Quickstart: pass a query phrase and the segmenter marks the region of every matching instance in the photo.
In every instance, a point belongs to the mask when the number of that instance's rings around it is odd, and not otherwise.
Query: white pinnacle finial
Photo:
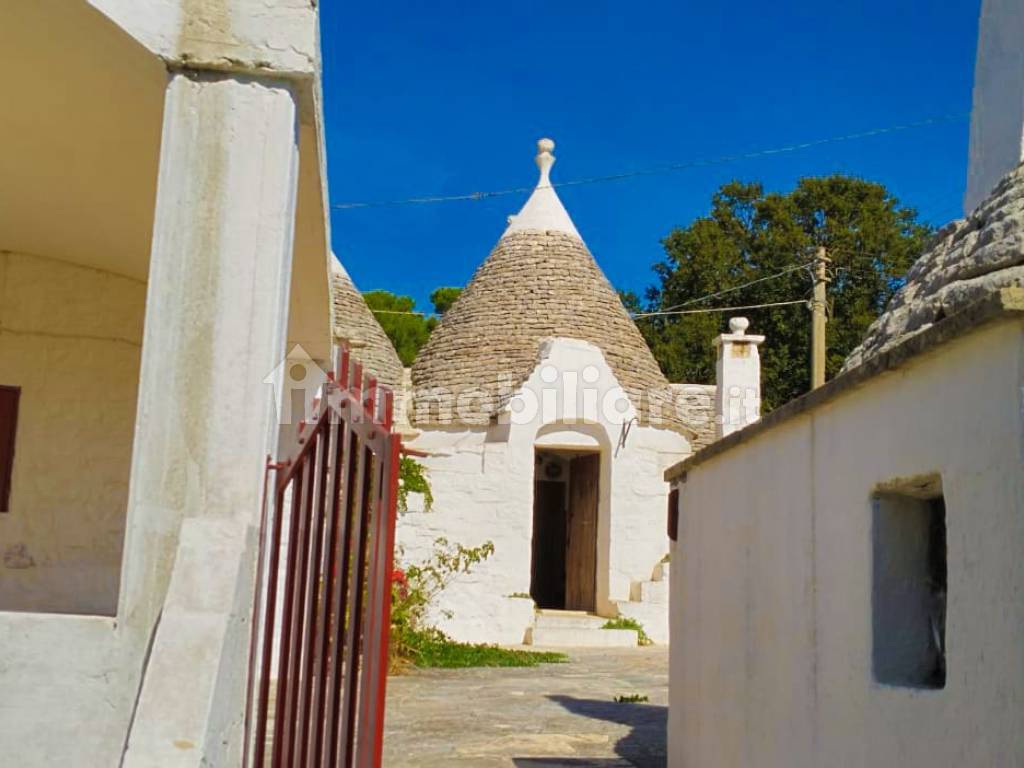
[[[505,235],[526,231],[561,232],[580,238],[579,234],[558,197],[549,177],[555,158],[552,152],[556,143],[549,138],[542,138],[537,143],[537,154],[535,160],[540,172],[540,177],[537,185],[519,213],[509,218]]]
[[[555,161],[555,157],[552,153],[555,147],[555,142],[548,138],[542,138],[537,143],[538,154],[535,159],[537,165],[540,170],[540,178],[537,186],[550,186],[549,172]]]

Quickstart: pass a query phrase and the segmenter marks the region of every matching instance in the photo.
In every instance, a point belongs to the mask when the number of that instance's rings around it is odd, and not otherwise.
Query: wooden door
[[[596,580],[597,534],[600,470],[600,454],[594,453],[580,456],[571,460],[566,551],[566,609],[594,611],[596,607]]]
[[[565,607],[566,505],[565,482],[540,480],[535,483],[534,512],[534,527],[532,547],[531,595],[539,608],[561,609]]]

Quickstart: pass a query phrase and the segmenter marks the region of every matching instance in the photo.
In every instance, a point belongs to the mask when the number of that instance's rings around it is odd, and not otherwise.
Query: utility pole
[[[827,267],[830,261],[824,246],[818,246],[814,261],[814,281],[813,298],[811,303],[812,317],[812,347],[811,388],[816,389],[825,383],[827,303],[827,285],[829,280]]]

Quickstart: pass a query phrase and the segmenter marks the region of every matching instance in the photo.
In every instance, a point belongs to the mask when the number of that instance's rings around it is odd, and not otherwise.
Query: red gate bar
[[[382,756],[394,537],[401,442],[393,430],[394,395],[363,376],[362,369],[343,348],[334,372],[315,405],[313,422],[301,424],[296,442],[283,461],[267,465],[276,474],[270,506],[265,497],[251,652],[245,764],[251,768],[377,768]],[[271,691],[276,679],[276,698],[271,719]],[[283,545],[285,522],[289,536]]]

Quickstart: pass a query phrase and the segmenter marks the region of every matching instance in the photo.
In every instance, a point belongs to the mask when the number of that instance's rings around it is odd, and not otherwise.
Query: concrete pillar
[[[760,365],[758,347],[766,337],[745,334],[750,322],[744,317],[736,317],[729,320],[730,333],[718,335],[714,341],[717,351],[715,408],[716,420],[716,436],[720,438],[759,420],[761,395],[760,376]]]
[[[970,136],[968,180],[964,203],[964,213],[969,214],[987,197],[999,180],[1024,160],[1024,47],[1020,44],[1024,36],[1024,8],[1019,0],[983,0],[979,28]]]
[[[172,74],[167,90],[141,367],[140,386],[119,619],[142,632],[154,632],[124,766],[228,765],[237,762],[253,582],[254,535],[261,501],[264,456],[275,451],[277,430],[273,388],[264,380],[284,359],[298,168],[297,107],[290,85],[225,75]]]

